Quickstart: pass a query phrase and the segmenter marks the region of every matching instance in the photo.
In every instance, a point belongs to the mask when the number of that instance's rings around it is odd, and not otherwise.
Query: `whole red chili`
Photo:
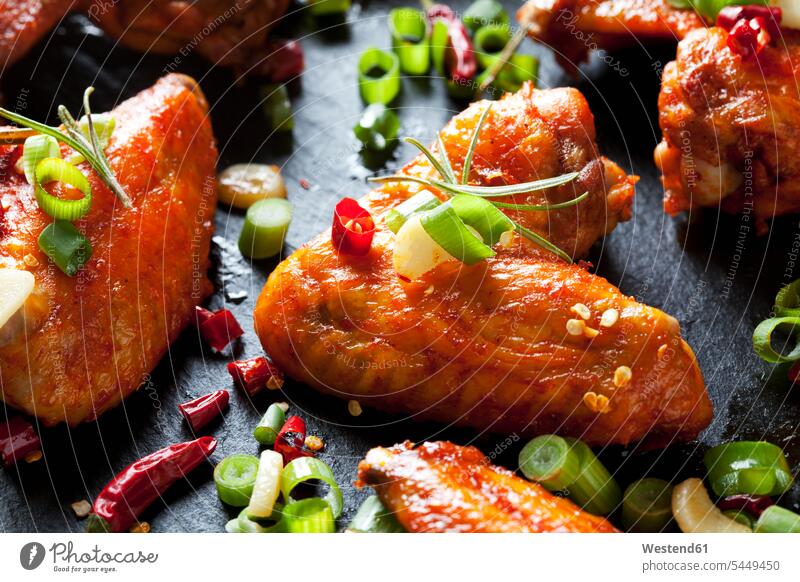
[[[769,496],[757,496],[745,494],[738,494],[726,497],[717,504],[723,511],[728,510],[742,510],[746,511],[755,517],[759,517],[763,511],[775,503]]]
[[[335,206],[331,235],[333,245],[339,252],[357,256],[363,256],[369,252],[375,232],[375,227],[373,219],[370,213],[351,198],[344,198]]]
[[[15,416],[0,425],[0,457],[4,466],[10,466],[22,460],[30,454],[41,450],[41,442],[32,425],[26,420],[19,416]]]
[[[304,55],[302,47],[298,42],[294,40],[288,41],[276,41],[269,43],[267,50],[270,56],[265,62],[268,69],[267,73],[270,81],[274,83],[282,83],[298,77],[302,74],[304,67]]]
[[[767,24],[766,19],[760,17],[757,17],[746,20],[739,20],[733,27],[728,35],[727,44],[732,51],[746,59],[755,57],[771,42],[772,38],[767,29]]]
[[[272,389],[279,389],[283,386],[284,380],[283,374],[278,368],[273,365],[264,357],[256,357],[251,359],[236,361],[228,363],[227,369],[236,384],[247,392],[250,397],[260,392],[265,387]]]
[[[306,436],[306,426],[303,420],[297,416],[288,417],[278,433],[274,446],[274,450],[282,455],[284,460],[284,465],[299,457],[314,456],[303,448]]]
[[[226,390],[218,390],[178,405],[180,411],[191,427],[194,431],[198,431],[222,413],[222,410],[229,404],[229,392]]]
[[[445,5],[436,4],[427,9],[427,17],[432,26],[438,21],[446,24],[448,33],[447,45],[445,49],[445,67],[451,81],[458,83],[464,83],[472,80],[477,72],[477,63],[474,51],[472,40],[466,27],[451,8]]]
[[[169,487],[195,468],[215,450],[217,442],[213,437],[205,436],[193,441],[174,444],[144,457],[119,473],[100,493],[94,501],[92,512],[87,523],[87,531],[91,533],[116,532],[127,531],[145,509],[165,492]]]
[[[730,31],[739,21],[759,17],[763,18],[766,23],[766,29],[773,37],[777,37],[781,35],[780,26],[782,19],[782,9],[778,7],[770,7],[759,5],[747,5],[743,6],[726,6],[719,12],[716,23],[720,27]]]
[[[215,350],[221,351],[234,340],[242,336],[245,333],[232,313],[226,309],[222,309],[212,312],[200,307],[196,307],[196,317],[200,333],[203,339]]]

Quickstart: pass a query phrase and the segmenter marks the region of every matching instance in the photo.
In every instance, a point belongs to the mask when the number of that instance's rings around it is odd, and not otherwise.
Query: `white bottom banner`
[[[202,580],[256,579],[261,580],[349,580],[369,578],[397,579],[401,575],[423,580],[448,579],[499,579],[503,576],[520,576],[526,579],[558,579],[574,582],[582,577],[613,581],[648,580],[800,580],[800,535],[585,535],[497,535],[401,535],[344,534],[340,535],[130,534],[93,535],[29,534],[1,534],[0,539],[0,568],[2,581],[83,579],[128,580],[159,579]]]

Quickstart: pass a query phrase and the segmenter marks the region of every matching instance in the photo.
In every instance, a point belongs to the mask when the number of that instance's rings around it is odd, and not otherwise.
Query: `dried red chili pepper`
[[[244,331],[239,324],[232,313],[226,309],[221,309],[214,312],[209,311],[200,307],[196,307],[196,317],[198,324],[198,328],[203,339],[214,349],[221,352],[227,345],[244,334]]]
[[[229,402],[229,392],[226,390],[218,390],[178,405],[179,409],[183,416],[194,431],[198,431],[215,418],[220,415]]]
[[[747,20],[739,20],[730,31],[727,41],[727,46],[735,53],[746,59],[755,57],[771,42],[772,38],[767,29],[767,23],[765,19],[761,17],[758,17]]]
[[[375,227],[373,219],[370,213],[351,198],[343,198],[335,207],[331,234],[333,245],[339,252],[352,255],[363,256],[369,252],[375,232]]]
[[[270,56],[265,62],[267,69],[267,75],[270,81],[274,83],[282,83],[298,77],[302,74],[304,67],[304,53],[301,45],[296,40],[284,41],[278,41],[270,42],[267,47],[267,51]]]
[[[303,420],[297,416],[290,416],[286,420],[283,426],[278,433],[274,446],[274,450],[282,455],[284,460],[284,465],[299,457],[312,456],[314,455],[305,449],[304,446],[306,435],[306,426]]]
[[[759,517],[763,511],[772,505],[774,505],[774,501],[768,496],[757,496],[745,494],[739,494],[726,497],[717,504],[721,510],[742,510],[746,511],[755,517]]]
[[[87,523],[87,531],[91,533],[120,532],[127,531],[146,508],[166,491],[169,487],[195,468],[215,450],[217,442],[213,437],[207,436],[191,441],[175,444],[148,455],[137,461],[119,473],[101,492],[94,501],[92,512]]]
[[[474,51],[472,40],[466,27],[451,8],[445,5],[435,4],[426,11],[427,17],[432,27],[437,22],[444,22],[447,26],[448,36],[447,45],[445,49],[445,67],[451,81],[462,84],[474,79],[477,69],[477,62]]]
[[[15,416],[0,425],[0,457],[4,466],[8,467],[24,459],[29,455],[41,450],[41,442],[32,425],[26,420],[19,416]]]
[[[279,389],[283,386],[284,380],[283,374],[278,368],[273,365],[264,357],[257,357],[251,359],[231,362],[227,365],[227,369],[236,384],[247,392],[250,397],[260,392],[265,387],[272,389]]]
[[[777,37],[781,35],[780,26],[783,12],[781,8],[758,5],[747,5],[743,6],[726,6],[719,12],[716,23],[716,25],[729,31],[740,21],[758,17],[764,18],[767,24],[766,29],[773,37]]]

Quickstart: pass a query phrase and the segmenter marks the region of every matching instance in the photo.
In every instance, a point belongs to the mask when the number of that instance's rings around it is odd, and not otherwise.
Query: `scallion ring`
[[[281,476],[281,489],[284,499],[287,503],[293,501],[291,494],[295,487],[302,483],[315,480],[322,482],[329,486],[329,492],[323,499],[330,504],[334,519],[340,517],[343,507],[343,496],[330,467],[322,461],[313,457],[300,457],[290,462],[283,470]]]
[[[365,500],[359,508],[349,525],[347,530],[351,532],[362,533],[405,533],[406,531],[393,514],[387,510],[376,495],[372,495]]]
[[[494,24],[484,26],[480,28],[475,32],[474,39],[475,50],[478,63],[484,69],[490,67],[499,57],[503,49],[511,39],[511,34],[508,26]]]
[[[449,201],[459,218],[466,224],[479,233],[486,245],[493,246],[499,241],[503,233],[514,229],[513,221],[486,199],[470,195],[458,195],[453,197]]]
[[[565,439],[556,435],[541,435],[528,442],[521,451],[518,458],[520,469],[526,478],[539,483],[550,491],[565,491],[574,483],[580,473],[580,467],[581,457]]]
[[[481,235],[468,227],[455,210],[452,204],[448,202],[437,207],[421,215],[421,224],[426,233],[441,247],[450,255],[467,265],[472,265],[485,259],[495,256],[495,251],[481,239]]]
[[[791,333],[800,325],[800,317],[791,317],[779,317],[771,318],[761,322],[754,330],[752,338],[754,350],[759,357],[764,360],[771,363],[781,363],[792,362],[800,360],[800,343],[796,344],[794,348],[786,355],[776,352],[772,346],[772,334],[778,327],[785,326],[791,326]]]
[[[259,466],[259,459],[251,455],[238,454],[227,457],[216,466],[214,472],[214,480],[220,500],[229,505],[236,507],[245,507],[249,503]]]
[[[375,47],[369,47],[362,54],[358,63],[359,86],[361,95],[364,101],[369,104],[378,103],[387,104],[393,100],[400,91],[399,58],[394,53],[383,51]]]
[[[389,27],[391,33],[393,49],[399,57],[401,71],[410,75],[423,75],[428,72],[430,65],[430,46],[428,42],[429,31],[428,22],[423,12],[413,8],[404,7],[391,10],[388,17]]]
[[[268,198],[256,202],[248,208],[238,243],[239,249],[244,256],[254,259],[262,259],[271,257],[281,252],[293,213],[291,204],[288,200],[280,198]]]
[[[72,277],[87,263],[92,254],[92,247],[87,238],[82,235],[71,222],[63,220],[56,220],[43,229],[38,239],[39,248],[55,263],[58,268],[68,276]]]
[[[61,158],[52,157],[40,160],[37,164],[34,171],[34,190],[37,203],[46,214],[58,220],[75,221],[88,213],[91,207],[92,196],[90,184],[81,171]],[[53,182],[60,182],[78,190],[84,195],[81,199],[64,199],[54,196],[45,190],[43,186]]]
[[[800,278],[781,288],[776,296],[774,309],[776,317],[800,317]]]
[[[41,160],[48,158],[60,158],[61,156],[59,145],[57,140],[51,136],[39,134],[27,138],[24,143],[22,158],[22,166],[26,179],[29,184],[34,184],[35,180],[35,168]]]
[[[287,533],[335,533],[335,517],[331,506],[326,499],[316,498],[309,498],[287,504],[284,509],[282,522]]]
[[[392,209],[388,212],[384,221],[387,226],[392,232],[396,234],[405,222],[414,214],[433,209],[441,204],[440,200],[429,190],[422,190],[413,196]]]

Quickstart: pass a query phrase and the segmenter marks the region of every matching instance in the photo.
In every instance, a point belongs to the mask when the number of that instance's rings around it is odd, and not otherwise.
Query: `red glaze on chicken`
[[[106,152],[114,172],[134,204],[126,210],[84,162],[80,167],[89,177],[93,195],[92,210],[76,224],[93,245],[92,257],[75,277],[67,277],[38,248],[37,237],[52,220],[39,209],[30,184],[14,168],[19,146],[0,148],[0,201],[6,209],[0,220],[0,268],[29,270],[36,278],[35,288],[20,314],[0,329],[0,385],[4,402],[51,424],[65,421],[72,425],[95,418],[133,392],[148,379],[148,375],[184,327],[193,320],[194,309],[212,289],[206,275],[216,200],[215,162],[217,154],[205,100],[195,81],[182,75],[169,75],[112,111],[117,124]]]
[[[358,485],[373,487],[384,505],[407,531],[414,533],[526,533],[563,532],[609,533],[618,531],[604,519],[585,512],[568,500],[552,495],[539,485],[516,476],[508,470],[495,466],[475,447],[463,447],[447,442],[426,442],[415,448],[409,442],[389,448],[378,447],[370,450],[358,468]]]

